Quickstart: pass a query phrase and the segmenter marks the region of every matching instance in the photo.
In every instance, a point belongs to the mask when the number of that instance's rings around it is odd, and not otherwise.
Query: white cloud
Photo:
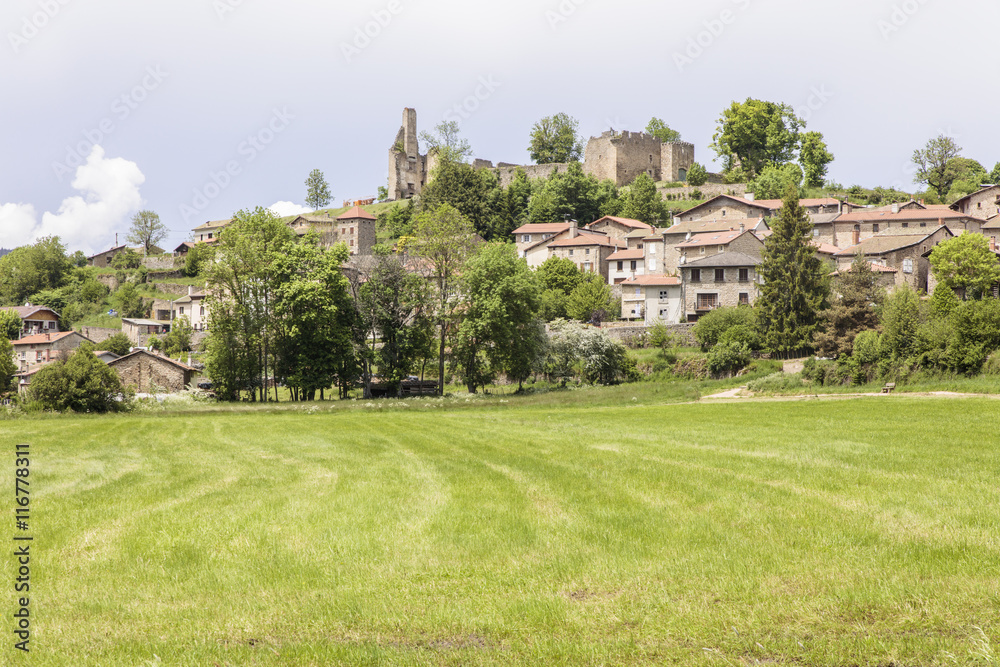
[[[0,247],[14,247],[33,242],[42,236],[58,236],[70,250],[80,249],[91,253],[109,243],[114,233],[127,230],[130,215],[141,208],[143,202],[138,188],[145,182],[145,177],[135,163],[121,158],[106,158],[103,147],[94,146],[85,164],[79,167],[71,186],[82,194],[66,198],[59,207],[58,213],[44,212],[39,223],[34,208],[31,204],[0,204]]]
[[[287,201],[280,201],[271,205],[269,209],[277,215],[282,217],[294,215],[300,215],[312,212],[312,209]]]

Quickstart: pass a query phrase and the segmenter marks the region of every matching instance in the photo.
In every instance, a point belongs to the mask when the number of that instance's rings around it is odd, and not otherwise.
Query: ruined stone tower
[[[388,188],[390,198],[394,200],[407,199],[420,194],[427,181],[428,173],[427,156],[419,153],[417,133],[417,117],[415,109],[407,108],[403,111],[402,125],[389,152],[389,169]]]

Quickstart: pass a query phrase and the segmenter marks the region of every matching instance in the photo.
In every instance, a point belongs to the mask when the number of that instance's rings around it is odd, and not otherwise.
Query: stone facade
[[[731,253],[724,253],[717,256],[699,260],[683,267],[685,310],[687,321],[694,322],[698,317],[719,307],[732,307],[742,305],[753,305],[759,295],[757,268],[759,260],[741,254]]]
[[[47,364],[57,360],[62,354],[71,352],[85,342],[94,342],[74,330],[67,332],[38,334],[11,341],[14,353],[14,360],[21,372],[28,370],[32,366]]]
[[[81,334],[98,345],[115,335],[121,333],[121,329],[106,328],[98,327],[85,327],[81,327]]]
[[[675,216],[675,223],[705,220],[715,220],[722,221],[730,219],[742,220],[771,217],[772,210],[766,206],[749,200],[727,195],[721,195]]]
[[[1000,214],[1000,185],[994,185],[982,189],[955,202],[951,208],[958,212],[985,221]]]
[[[432,165],[428,163],[428,155],[420,155],[417,134],[417,117],[415,109],[407,108],[403,112],[402,125],[389,152],[389,174],[388,189],[390,198],[394,200],[408,199],[420,194],[427,181]]]
[[[668,324],[678,324],[684,314],[683,289],[679,279],[661,276],[652,276],[648,275],[621,283],[622,297],[622,318],[629,320],[643,320],[648,326],[659,321]]]
[[[183,391],[191,383],[196,371],[192,368],[163,356],[143,350],[139,350],[113,361],[108,364],[120,377],[123,385],[132,388],[138,393],[152,393],[157,390],[172,393]]]
[[[937,244],[954,236],[947,227],[941,227],[926,235],[904,236],[903,235],[874,237],[854,248],[847,248],[835,257],[840,271],[848,270],[858,252],[870,261],[895,270],[894,281],[896,287],[906,284],[918,292],[928,292],[931,287],[929,283],[930,265],[925,255]]]

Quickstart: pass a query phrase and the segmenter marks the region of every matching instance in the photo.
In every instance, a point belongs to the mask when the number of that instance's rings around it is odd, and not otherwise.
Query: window
[[[179,308],[179,315],[184,315],[184,307],[182,306],[180,307]]]
[[[353,235],[355,231],[355,229],[356,228],[352,227],[350,229],[350,234]]]
[[[749,282],[749,269],[745,268],[739,268],[739,282]]]
[[[715,282],[725,282],[725,269],[721,268],[716,268],[714,271],[714,278]]]
[[[656,245],[654,244],[655,245],[649,247],[649,251],[648,251],[650,255],[655,255],[656,253]],[[641,250],[642,246],[640,243],[640,248]]]
[[[623,272],[623,266],[624,262],[622,261],[618,261],[617,264],[617,271],[621,272],[622,270]]]
[[[641,296],[641,287],[636,287],[635,290],[635,296]]]
[[[718,307],[718,294],[699,294],[697,297],[697,310],[709,310]]]
[[[206,307],[202,306],[200,308],[200,314],[201,316],[205,316],[206,312],[205,313],[205,308]]]
[[[926,222],[922,222],[918,225],[921,227],[926,227]]]
[[[574,254],[574,250],[573,249],[569,249],[568,254],[571,258]]]
[[[354,245],[354,239],[350,239],[349,244],[349,246],[353,247]]]
[[[585,249],[585,255],[587,255],[589,256],[591,251],[590,248],[586,248],[588,249]]]
[[[691,269],[691,282],[701,282],[701,273],[700,269]]]
[[[669,298],[669,290],[663,289],[662,288],[659,292],[659,297],[661,300],[665,300]]]
[[[913,262],[912,258],[904,258],[903,263],[903,269],[904,273],[908,273],[909,274],[913,272]]]
[[[749,294],[740,292],[739,295],[739,305],[749,305]]]
[[[637,261],[633,259],[630,263],[630,269],[631,271],[635,271],[637,266]]]
[[[722,211],[722,217],[725,217],[727,212],[725,208],[723,208]]]
[[[901,223],[901,225],[903,228],[908,228],[908,222],[905,222]]]
[[[212,239],[213,238],[213,234],[212,233],[208,233],[208,239]]]
[[[546,240],[552,237],[552,234],[545,234],[541,235],[543,236],[542,240]],[[530,234],[529,236],[529,242],[530,240]]]
[[[40,350],[36,352],[36,361],[42,361],[43,359],[43,352]]]
[[[704,255],[706,253],[706,249],[704,245],[700,249],[700,254]]]
[[[815,228],[813,230],[813,237],[815,238],[819,237],[819,230]]]
[[[525,243],[529,243],[531,240],[531,235],[529,234],[523,234],[522,237],[522,242]]]

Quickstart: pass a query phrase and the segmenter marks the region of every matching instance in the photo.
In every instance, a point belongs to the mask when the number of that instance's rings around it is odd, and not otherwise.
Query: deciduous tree
[[[537,122],[532,128],[528,150],[532,160],[537,164],[562,163],[580,160],[583,154],[583,144],[577,133],[578,121],[564,113],[558,113],[552,116],[546,117]]]
[[[453,321],[453,312],[458,291],[458,275],[466,260],[475,248],[474,232],[471,224],[460,212],[450,205],[444,204],[437,207],[425,210],[417,214],[414,219],[414,233],[412,248],[415,254],[427,263],[430,275],[436,287],[436,302],[434,315],[439,331],[439,351],[438,360],[439,394],[444,394],[446,338]]]
[[[792,108],[786,104],[781,104],[748,98],[744,103],[734,102],[720,116],[711,147],[724,161],[727,172],[739,165],[751,179],[769,165],[779,166],[793,160],[799,144],[799,133],[806,123],[796,116]]]
[[[663,143],[677,142],[681,140],[681,132],[671,129],[661,118],[653,117],[646,126],[645,131]]]
[[[437,151],[440,157],[465,162],[472,154],[472,149],[467,139],[462,137],[458,121],[443,121],[434,127],[435,133],[422,132],[419,137],[427,146],[428,152]]]
[[[147,210],[142,210],[133,215],[130,228],[126,238],[127,242],[143,246],[144,254],[149,255],[154,247],[168,236],[169,231],[165,224],[161,221],[157,213]]]
[[[1000,262],[996,253],[990,250],[988,241],[984,235],[967,233],[944,241],[933,248],[929,259],[933,274],[940,284],[940,288],[948,288],[961,291],[964,298],[980,299],[991,293],[994,285],[1000,282]]]
[[[928,141],[924,148],[914,151],[912,161],[918,169],[913,181],[925,184],[934,189],[937,194],[941,199],[945,198],[957,175],[954,169],[950,164],[953,159],[959,156],[962,150],[953,138],[943,135]]]
[[[667,219],[667,211],[664,200],[657,189],[654,181],[649,175],[643,172],[632,182],[624,199],[621,216],[641,221],[654,226],[658,223]]]
[[[805,183],[806,187],[818,188],[823,186],[829,164],[834,160],[833,154],[829,151],[821,133],[813,131],[802,133],[799,161],[805,174]]]

